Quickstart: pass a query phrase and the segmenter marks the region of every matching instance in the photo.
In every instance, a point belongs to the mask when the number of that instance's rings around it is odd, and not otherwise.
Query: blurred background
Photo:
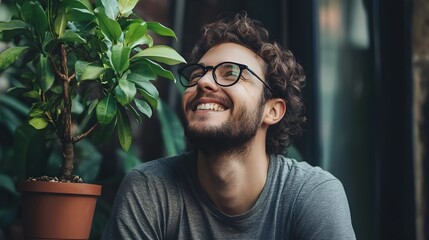
[[[202,25],[214,21],[222,14],[246,10],[251,17],[260,20],[270,32],[272,39],[293,52],[297,60],[304,68],[308,81],[305,90],[305,101],[308,119],[304,135],[295,141],[289,152],[291,156],[328,170],[341,180],[348,196],[354,228],[358,239],[369,240],[381,239],[420,240],[429,239],[429,213],[428,209],[429,171],[429,1],[421,0],[240,0],[140,0],[137,13],[147,21],[157,21],[173,29],[177,33],[178,41],[160,38],[155,39],[155,43],[171,45],[187,59],[193,46],[199,37]],[[97,206],[91,238],[98,240],[110,213],[110,208],[118,186],[125,173],[138,163],[176,154],[186,150],[186,145],[182,125],[180,103],[183,90],[177,83],[160,78],[155,84],[159,87],[162,103],[153,118],[144,120],[142,125],[133,125],[133,146],[128,153],[120,150],[116,137],[104,145],[93,145],[87,140],[78,145],[78,171],[84,178],[103,185],[103,192]],[[0,75],[0,239],[19,239],[20,228],[20,194],[16,187],[16,181],[29,175],[55,173],[60,157],[54,150],[56,146],[38,140],[38,133],[22,127],[28,109],[25,100],[18,102],[9,96],[6,90],[13,85],[13,81]],[[3,1],[0,7],[0,20],[8,20],[8,1]],[[24,163],[27,171],[21,173],[16,165]],[[5,47],[0,45],[1,52]]]

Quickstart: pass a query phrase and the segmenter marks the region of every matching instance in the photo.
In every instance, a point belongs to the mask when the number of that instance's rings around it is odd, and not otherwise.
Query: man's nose
[[[215,80],[212,73],[213,73],[213,70],[210,70],[206,72],[204,76],[202,76],[200,80],[197,83],[197,88],[201,90],[207,90],[216,91],[219,87],[215,81]]]

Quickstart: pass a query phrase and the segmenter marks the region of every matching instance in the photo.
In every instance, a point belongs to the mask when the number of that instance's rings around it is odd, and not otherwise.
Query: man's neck
[[[261,193],[267,179],[269,162],[269,158],[264,149],[258,149],[249,145],[247,150],[234,153],[229,153],[225,154],[221,153],[213,154],[213,152],[209,153],[202,151],[198,151],[198,177],[201,185],[207,194],[209,198],[219,210],[229,215],[236,215],[241,214],[249,210],[255,203]]]

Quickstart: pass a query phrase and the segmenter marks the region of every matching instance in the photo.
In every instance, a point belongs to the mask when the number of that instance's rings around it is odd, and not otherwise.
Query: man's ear
[[[275,99],[270,99],[266,102],[265,107],[265,113],[264,117],[263,122],[269,125],[273,125],[280,121],[282,119],[286,112],[286,101],[280,98],[273,98]]]

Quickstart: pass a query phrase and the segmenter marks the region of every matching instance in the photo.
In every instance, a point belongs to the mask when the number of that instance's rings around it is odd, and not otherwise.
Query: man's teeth
[[[199,104],[196,109],[199,110],[209,110],[220,111],[224,111],[224,108],[217,104],[211,103],[207,103],[203,104]]]

